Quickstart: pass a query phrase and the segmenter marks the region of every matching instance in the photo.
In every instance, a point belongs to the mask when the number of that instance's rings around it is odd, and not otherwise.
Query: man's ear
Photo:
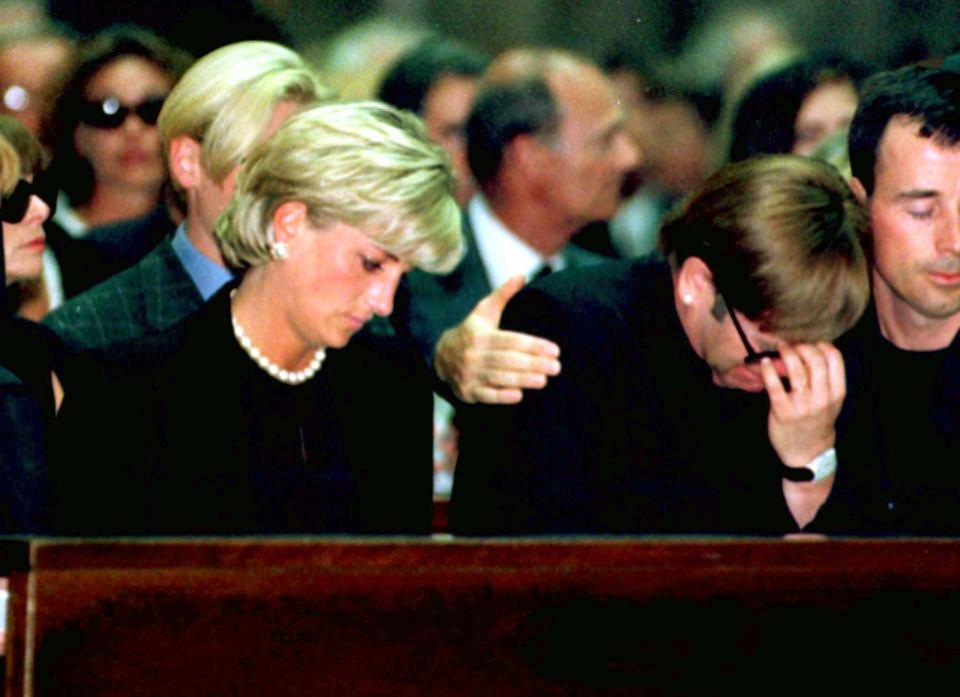
[[[286,201],[276,208],[272,218],[274,241],[288,243],[298,235],[307,226],[307,213],[305,204],[298,201]]]
[[[868,199],[865,188],[862,183],[858,178],[854,177],[850,180],[849,184],[857,200],[862,206],[866,206],[868,202]]]
[[[693,256],[686,258],[677,271],[675,277],[674,289],[676,299],[680,305],[692,307],[699,306],[712,307],[715,301],[716,295],[712,272],[703,260],[698,257]]]
[[[183,190],[198,187],[203,172],[202,163],[202,146],[190,136],[182,135],[176,137],[171,141],[168,152],[171,175]]]
[[[514,173],[521,177],[529,178],[543,171],[545,166],[544,157],[545,145],[533,134],[522,134],[514,138],[504,151],[503,170]]]

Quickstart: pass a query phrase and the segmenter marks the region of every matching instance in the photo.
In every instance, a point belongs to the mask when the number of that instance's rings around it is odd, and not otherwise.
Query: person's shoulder
[[[123,221],[91,230],[85,238],[101,257],[108,272],[117,273],[137,263],[157,247],[168,235],[174,224],[165,206],[158,206],[146,215],[136,219]]]
[[[156,242],[162,241],[174,224],[164,206],[158,206],[145,215],[131,220],[126,220],[91,229],[86,237],[96,245],[108,248],[127,249],[133,244],[139,247],[148,240],[152,239]]]
[[[524,288],[508,303],[501,322],[503,328],[570,343],[583,342],[590,346],[605,338],[621,337],[644,332],[647,325],[660,323],[671,306],[664,301],[672,287],[668,267],[656,257],[630,260],[611,260],[591,266],[572,268],[545,277]]]
[[[572,268],[600,264],[611,261],[612,257],[602,255],[571,243],[564,248],[563,253]]]
[[[623,260],[602,259],[598,262],[582,266],[571,267],[559,273],[549,275],[529,285],[529,293],[539,292],[557,302],[582,307],[584,303],[592,305],[617,304],[631,301],[638,296],[645,296],[662,289],[669,278],[669,271],[666,264],[657,257],[652,256],[637,259]]]
[[[22,381],[12,372],[0,364],[0,387],[7,388],[22,385]]]
[[[170,259],[172,252],[169,241],[165,241],[137,263],[71,299],[49,314],[44,320],[44,324],[54,331],[69,348],[86,349],[106,345],[129,338],[123,330],[117,335],[119,329],[136,324],[143,319],[147,294],[164,291],[154,283],[158,276],[169,274]]]

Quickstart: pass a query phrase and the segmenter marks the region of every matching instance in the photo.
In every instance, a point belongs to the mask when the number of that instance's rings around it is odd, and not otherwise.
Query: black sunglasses
[[[765,358],[775,359],[780,358],[780,352],[772,350],[758,352],[753,347],[749,341],[742,326],[737,318],[735,308],[724,299],[725,303],[736,330],[747,352],[744,362],[747,365],[759,364]]]
[[[10,193],[4,196],[0,202],[0,221],[13,224],[20,223],[26,215],[29,208],[31,196],[36,195],[47,204],[50,210],[49,215],[53,215],[56,209],[58,188],[54,179],[47,171],[35,175],[33,182],[21,179]]]
[[[130,114],[136,114],[143,123],[150,126],[156,125],[164,100],[163,96],[155,95],[147,98],[138,104],[130,105],[121,104],[117,98],[110,97],[100,101],[84,101],[81,105],[79,115],[79,121],[93,127],[103,129],[116,129],[123,125]]]

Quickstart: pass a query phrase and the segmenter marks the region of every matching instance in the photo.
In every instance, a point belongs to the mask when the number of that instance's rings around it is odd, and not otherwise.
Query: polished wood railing
[[[960,543],[951,541],[632,539],[439,540],[421,539],[265,539],[195,540],[9,540],[0,551],[10,578],[7,695],[121,695],[125,697],[185,695],[593,695],[793,692],[809,684],[814,694],[830,693],[844,676],[862,688],[907,678],[915,692],[926,681],[942,681],[960,674]]]

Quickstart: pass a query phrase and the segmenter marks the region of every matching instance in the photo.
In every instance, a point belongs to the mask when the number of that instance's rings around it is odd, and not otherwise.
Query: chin
[[[333,336],[322,337],[316,347],[324,346],[322,347],[333,349],[339,349],[345,347],[350,341],[353,336],[353,333],[344,333]]]

